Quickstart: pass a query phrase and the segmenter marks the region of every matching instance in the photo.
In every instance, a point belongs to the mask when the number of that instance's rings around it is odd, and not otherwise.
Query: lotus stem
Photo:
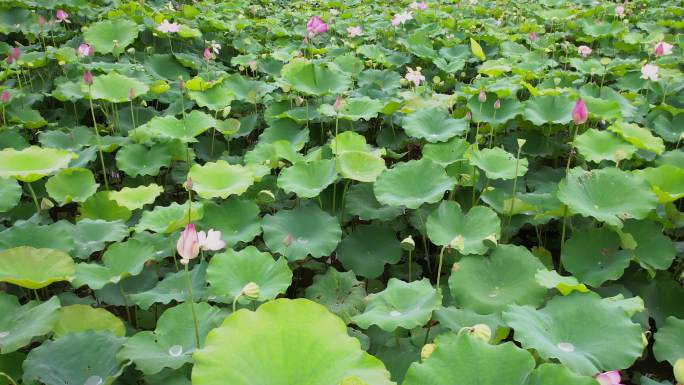
[[[440,251],[439,257],[437,274],[436,281],[436,286],[438,291],[441,291],[440,282],[442,268],[443,260],[443,254],[446,247],[447,246],[443,246]]]
[[[91,87],[89,84],[89,100],[91,115],[93,121],[94,129],[96,136],[96,142],[98,149],[101,167],[102,168],[103,178],[105,184],[105,188],[108,192],[109,188],[108,179],[102,150],[101,145],[101,140],[95,116],[94,109],[92,101],[92,94]]]
[[[126,296],[126,294],[123,288],[121,281],[119,281],[118,288],[123,301],[124,306],[126,310],[127,317],[129,324],[133,324],[133,320],[130,311],[128,302]]]
[[[17,385],[17,384],[12,377],[8,375],[8,374],[4,372],[0,372],[0,377],[4,377],[6,379],[13,385]]]
[[[185,264],[186,281],[186,285],[188,290],[188,297],[190,304],[193,321],[196,345],[196,348],[199,350],[200,346],[199,327],[194,305],[194,300],[192,291],[190,273],[188,269],[188,265]]]
[[[241,294],[240,294],[236,296],[235,297],[232,304],[232,311],[234,312],[236,311],[236,307],[238,299],[241,297]]]
[[[408,282],[411,282],[412,280],[412,250],[409,250],[408,253]]]
[[[29,182],[26,184],[31,195],[36,208],[38,213],[40,214],[42,210],[41,209],[40,204],[39,204],[35,193],[30,182]]]
[[[515,175],[513,185],[513,190],[512,192],[513,198],[509,209],[507,221],[507,225],[510,226],[515,204],[517,193],[517,183],[520,157],[522,146],[518,146],[518,149],[516,158],[515,171]]]

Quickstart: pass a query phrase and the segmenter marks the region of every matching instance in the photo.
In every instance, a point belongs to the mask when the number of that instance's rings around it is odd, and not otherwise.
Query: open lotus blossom
[[[198,234],[198,240],[200,249],[207,251],[207,250],[214,251],[220,250],[226,247],[226,243],[221,238],[221,231],[210,229],[207,232],[201,231]]]
[[[159,24],[156,28],[157,30],[167,34],[171,33],[175,33],[179,32],[180,28],[179,24],[175,22],[171,23],[166,19],[164,19],[161,24]]]
[[[190,223],[183,229],[177,242],[177,251],[181,258],[180,262],[184,265],[188,264],[190,260],[196,258],[199,254],[200,247],[199,236],[195,228],[194,224]]]
[[[358,36],[360,36],[362,33],[362,28],[359,26],[351,26],[353,27],[348,27],[347,30],[348,36],[352,38]]]
[[[394,16],[391,21],[392,26],[398,26],[414,18],[410,11],[405,11],[399,13],[395,15]]]
[[[328,26],[321,18],[317,16],[313,16],[308,21],[306,26],[309,37],[313,37],[319,34],[322,34],[326,32],[328,28]]]
[[[409,6],[411,9],[424,11],[425,10],[428,8],[427,3],[423,1],[419,2],[413,1]]]
[[[578,54],[583,57],[587,57],[592,54],[592,49],[588,46],[584,45],[582,45],[578,47]]]
[[[77,53],[79,57],[84,57],[91,56],[93,53],[93,49],[89,44],[83,43],[82,42],[77,49]]]
[[[654,49],[654,53],[656,57],[664,56],[672,54],[672,51],[673,45],[667,43],[663,41],[659,41],[655,46]]]
[[[339,14],[339,10],[338,10],[334,8],[333,8],[329,10],[330,14],[334,16],[337,16]]]
[[[203,54],[203,58],[207,61],[211,60],[213,57],[213,55],[209,48],[204,48]]]
[[[0,96],[0,103],[1,101],[4,105],[5,104],[9,103],[10,99],[10,95],[8,91],[7,90],[3,90],[2,94]]]
[[[595,378],[599,383],[601,385],[622,385],[621,380],[620,372],[616,370],[615,371],[611,371],[598,374]]]
[[[411,67],[407,67],[407,72],[405,76],[405,79],[413,83],[417,88],[423,80],[424,82],[425,80],[425,76],[421,74],[421,68],[417,66],[415,71]]]
[[[576,99],[576,101],[571,113],[573,121],[577,124],[582,124],[586,122],[588,118],[588,113],[586,105],[582,98]]]
[[[56,12],[55,16],[57,20],[58,23],[64,22],[65,23],[70,23],[72,22],[68,19],[69,15],[67,12],[61,9],[57,9]]]
[[[615,7],[615,15],[618,17],[623,17],[625,12],[625,9],[623,5],[619,4]]]
[[[653,64],[648,63],[644,65],[643,65],[641,69],[641,78],[653,81],[657,81],[658,79],[659,68],[657,65],[653,65]]]

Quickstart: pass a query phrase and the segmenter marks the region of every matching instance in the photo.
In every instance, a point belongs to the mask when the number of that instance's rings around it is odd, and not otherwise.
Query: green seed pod
[[[257,284],[253,282],[249,282],[242,288],[241,292],[243,296],[251,300],[255,300],[258,299],[260,293],[260,289],[258,285]]]

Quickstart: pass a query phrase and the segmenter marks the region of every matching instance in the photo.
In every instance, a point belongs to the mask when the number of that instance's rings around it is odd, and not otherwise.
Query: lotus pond
[[[155,0],[3,0],[0,7],[0,385],[393,385],[671,385],[684,382],[684,81],[682,73],[684,6],[679,0],[590,1],[586,0],[428,0],[424,1],[306,0],[159,1]]]

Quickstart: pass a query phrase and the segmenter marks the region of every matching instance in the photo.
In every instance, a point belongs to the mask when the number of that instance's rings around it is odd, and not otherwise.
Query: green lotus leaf
[[[494,126],[498,126],[507,122],[508,121],[513,119],[521,113],[522,105],[517,99],[512,99],[508,98],[500,99],[500,107],[497,109],[493,107],[497,99],[497,95],[493,93],[487,93],[487,100],[482,104],[478,99],[478,95],[473,95],[468,101],[467,105],[472,113],[472,121],[476,123],[488,123]]]
[[[467,333],[446,333],[438,336],[435,340],[435,349],[428,359],[421,363],[413,363],[406,374],[403,385],[422,385],[426,384],[437,385],[498,385],[504,378],[507,385],[524,385],[535,364],[534,359],[531,354],[509,342],[498,345],[492,345]]]
[[[422,151],[423,157],[431,160],[445,167],[454,163],[467,161],[464,155],[469,145],[465,139],[459,138],[453,138],[444,143],[429,143],[423,146]]]
[[[597,288],[606,281],[620,278],[631,261],[631,252],[624,250],[619,250],[620,244],[620,239],[618,235],[606,228],[591,228],[576,232],[565,243],[561,253],[561,259],[564,267],[581,281]]]
[[[377,200],[373,192],[373,185],[369,183],[360,183],[351,186],[348,191],[345,197],[345,209],[349,214],[358,216],[362,220],[371,220],[376,219],[384,221],[390,220],[404,213],[405,209],[402,207],[381,205]]]
[[[47,385],[82,384],[111,384],[123,371],[124,365],[115,356],[122,346],[126,339],[112,334],[106,331],[88,331],[77,333],[72,333],[53,341],[46,341],[40,346],[30,351],[23,365],[23,382],[28,384],[38,382]]]
[[[572,212],[588,217],[592,217],[620,228],[623,221],[631,218],[636,219],[643,219],[657,206],[657,197],[651,192],[647,182],[639,177],[615,168],[610,168],[587,171],[580,168],[573,168],[559,184],[558,199],[569,207]],[[616,194],[615,191],[629,191],[630,194]]]
[[[392,277],[383,291],[368,296],[366,310],[361,314],[351,318],[354,323],[365,329],[372,325],[376,325],[383,330],[390,332],[398,328],[411,329],[421,326],[428,322],[432,316],[432,312],[440,306],[442,298],[441,293],[434,289],[428,279],[424,278],[420,281],[404,282]]]
[[[360,120],[369,120],[376,117],[382,110],[385,104],[379,100],[365,96],[358,98],[350,98],[344,99],[341,109],[336,112],[332,104],[324,104],[319,107],[318,111],[326,116],[333,117],[338,117],[342,119],[355,121]]]
[[[659,326],[658,331],[654,334],[655,342],[653,348],[654,355],[658,361],[668,361],[673,367],[678,359],[684,358],[684,320],[671,316],[665,320],[663,325]]]
[[[306,298],[323,305],[331,312],[339,317],[347,324],[351,323],[351,318],[361,313],[365,306],[365,302],[366,292],[364,283],[357,280],[354,271],[340,272],[332,267],[327,270],[325,274],[317,275],[313,278],[313,283],[306,290]]]
[[[301,150],[309,140],[310,130],[293,120],[288,118],[284,118],[269,122],[269,126],[259,135],[259,142],[269,143],[273,143],[281,140],[285,140],[292,144],[296,150]]]
[[[161,116],[155,117],[146,123],[133,130],[130,135],[137,141],[142,142],[147,142],[156,139],[175,139],[185,143],[194,143],[198,141],[196,137],[209,129],[218,126],[218,121],[209,115],[199,110],[193,110],[180,119],[178,119],[174,116]]]
[[[506,338],[509,329],[504,325],[499,313],[483,315],[468,309],[463,309],[450,306],[437,309],[434,313],[433,319],[451,331],[458,332],[465,327],[471,327],[480,324],[485,324],[489,327],[493,334],[492,338],[499,335],[498,330],[505,331],[506,335],[501,338]]]
[[[254,80],[245,76],[237,74],[231,74],[226,76],[225,77],[223,83],[226,87],[234,93],[237,99],[253,104],[260,100],[265,96],[270,94],[276,87],[274,84],[270,84],[263,81]]]
[[[191,362],[192,353],[196,351],[196,343],[193,325],[192,310],[189,303],[182,303],[165,311],[159,318],[154,331],[143,331],[136,334],[127,340],[117,355],[117,359],[122,361],[129,360],[135,364],[136,368],[146,375],[157,374],[165,368],[178,369],[185,364]],[[220,325],[225,316],[225,312],[218,308],[205,303],[195,303],[194,309],[198,322],[200,342],[201,347],[210,330]]]
[[[171,162],[171,155],[166,147],[160,146],[154,146],[151,148],[141,144],[128,144],[119,150],[116,155],[116,159],[117,167],[130,176],[147,175],[153,176],[158,175],[161,168],[170,166]]]
[[[125,187],[118,191],[109,191],[109,198],[114,201],[120,206],[124,207],[130,210],[136,210],[144,207],[144,205],[153,203],[158,196],[164,191],[162,187],[154,183],[147,186]]]
[[[676,201],[684,196],[684,168],[672,166],[672,165],[665,164],[654,168],[647,168],[635,171],[636,174],[641,176],[649,182],[653,190],[658,197],[659,203],[667,203]]]
[[[193,182],[193,190],[197,192],[200,197],[207,199],[220,197],[224,199],[231,195],[240,195],[245,192],[254,181],[254,176],[250,170],[240,165],[232,165],[224,160],[219,160],[216,162],[209,162],[202,165],[195,164],[190,169],[188,176]]]
[[[31,343],[33,338],[44,335],[50,332],[57,319],[57,311],[61,305],[58,297],[54,296],[47,301],[40,303],[36,301],[31,301],[21,306],[17,298],[4,292],[0,292],[0,354],[4,355],[17,350]]]
[[[655,136],[646,128],[633,123],[617,122],[607,128],[609,130],[618,134],[625,140],[638,148],[653,152],[657,154],[660,154],[666,149],[662,138]]]
[[[616,163],[626,159],[631,159],[636,151],[634,146],[626,142],[616,135],[608,131],[601,131],[594,129],[589,129],[585,132],[575,138],[575,144],[581,155],[586,159],[593,162],[598,163],[604,160],[610,160]]]
[[[421,159],[396,164],[393,168],[383,171],[374,184],[374,192],[378,201],[383,204],[394,206],[404,206],[410,209],[415,209],[424,203],[436,203],[444,196],[444,192],[455,187],[456,182],[448,176],[442,167],[428,159]],[[415,181],[422,181],[416,184]]]
[[[101,75],[93,77],[93,82],[89,89],[91,97],[95,99],[105,100],[114,103],[130,102],[130,92],[132,89],[137,98],[144,95],[150,90],[147,85],[134,78],[128,77],[113,71],[105,75]]]
[[[6,148],[0,151],[0,178],[14,178],[23,182],[33,182],[40,179],[45,176],[52,174],[63,168],[67,167],[71,161],[77,157],[75,153],[60,149],[47,148],[43,148],[35,146],[31,146],[20,150],[16,150],[12,148]]]
[[[356,274],[368,278],[375,278],[381,275],[384,271],[385,264],[395,264],[401,259],[402,253],[400,243],[392,229],[386,226],[370,224],[372,225],[360,225],[340,242],[337,251],[337,257],[345,268],[352,271]]]
[[[481,314],[489,314],[499,312],[512,304],[537,306],[542,303],[547,289],[538,284],[535,278],[536,271],[543,268],[543,264],[523,246],[499,245],[489,257],[473,256],[465,256],[453,266],[451,275],[448,281],[452,297],[465,308]]]
[[[271,252],[283,255],[290,261],[294,261],[304,259],[309,255],[316,258],[330,255],[334,251],[341,239],[342,231],[338,222],[335,218],[314,205],[310,205],[289,210],[281,210],[274,214],[266,215],[262,221],[262,225],[264,241]]]
[[[519,159],[518,163],[516,168],[516,156],[500,148],[496,147],[494,148],[487,148],[480,150],[476,148],[472,148],[470,154],[470,163],[475,166],[484,171],[487,177],[491,179],[513,179],[524,175],[527,171],[528,161],[524,158]]]
[[[11,178],[5,177],[0,177],[0,195],[2,198],[0,201],[0,213],[8,211],[16,206],[19,202],[21,198],[22,194],[21,187],[17,181]]]
[[[142,242],[134,239],[130,239],[125,242],[112,244],[102,255],[102,265],[94,263],[81,263],[76,266],[76,276],[74,280],[74,286],[78,287],[86,285],[92,289],[97,290],[110,283],[117,283],[123,278],[140,274],[146,261],[154,258],[154,249],[151,244]]]
[[[129,294],[130,300],[144,310],[148,309],[155,303],[167,304],[173,301],[180,302],[184,302],[188,301],[187,282],[187,274],[182,270],[168,274],[151,289],[137,293]],[[207,263],[200,263],[190,270],[190,278],[192,291],[194,300],[198,300],[206,297],[207,292],[205,279]]]
[[[91,45],[94,51],[105,54],[114,52],[121,53],[126,47],[134,42],[138,35],[138,25],[133,21],[123,18],[99,21],[89,25],[87,30],[83,34],[86,42]]]
[[[270,253],[260,252],[255,246],[249,246],[237,252],[231,249],[225,252],[213,256],[207,269],[207,281],[210,285],[210,293],[221,296],[226,296],[233,298],[241,296],[243,288],[249,283],[256,283],[259,288],[259,295],[255,300],[261,302],[273,299],[278,295],[284,293],[290,285],[292,280],[292,272],[288,267],[286,259],[282,258],[274,260]]]
[[[249,242],[261,233],[260,217],[259,215],[260,211],[258,205],[253,201],[246,200],[235,196],[232,196],[219,204],[210,202],[204,204],[204,215],[201,221],[203,228],[208,229],[212,228],[221,231],[221,238],[229,245],[234,245],[240,242]]]
[[[661,226],[654,222],[646,220],[631,220],[626,222],[622,230],[626,233],[629,233],[636,242],[636,248],[633,249],[634,256],[639,263],[646,269],[664,270],[670,267],[676,254],[676,248],[674,242],[667,236],[663,234]]]
[[[447,112],[437,108],[427,108],[410,114],[403,119],[402,125],[407,134],[412,137],[424,139],[431,143],[440,142],[444,142],[455,136],[461,135],[468,130],[468,122],[464,119],[452,119]]]
[[[374,182],[378,177],[386,168],[385,162],[381,157],[369,152],[355,151],[347,151],[338,156],[337,163],[337,167],[341,175],[345,178],[362,182]]]
[[[168,206],[155,206],[152,211],[144,211],[141,218],[135,228],[135,232],[142,232],[146,230],[161,233],[171,233],[184,227],[188,223],[201,219],[204,214],[204,209],[202,204],[192,204],[187,202],[180,204],[174,202]]]
[[[543,359],[555,358],[575,373],[587,376],[617,368],[628,368],[641,355],[644,348],[641,327],[631,321],[627,313],[617,306],[612,306],[610,301],[601,299],[597,294],[589,292],[553,297],[544,308],[537,310],[531,306],[512,306],[503,313],[504,321],[515,330],[515,339],[521,342],[524,348],[534,348]]]
[[[70,333],[76,333],[89,330],[100,331],[108,331],[118,337],[125,337],[125,328],[123,323],[118,317],[104,309],[100,308],[94,308],[88,305],[74,304],[75,305],[65,306],[58,310],[58,317],[53,329],[55,339],[60,338]]]
[[[72,258],[67,254],[59,250],[40,248],[36,248],[28,246],[22,246],[0,251],[0,282],[7,282],[30,289],[39,289],[47,286],[55,282],[66,281],[70,281],[74,278],[75,266]]]
[[[582,376],[574,373],[564,366],[560,364],[548,363],[543,363],[536,368],[531,374],[526,384],[529,385],[595,385],[599,383],[593,378],[589,376]]]
[[[392,385],[389,374],[379,360],[361,350],[359,342],[356,338],[348,336],[345,324],[324,307],[306,299],[277,299],[261,305],[254,313],[243,308],[228,316],[221,326],[211,331],[207,336],[205,348],[193,353],[192,385],[216,385],[228,383],[235,385],[267,384],[272,385],[302,384],[319,385],[341,384],[343,380],[355,377],[368,384],[379,385]]]
[[[488,244],[496,244],[500,236],[500,219],[494,211],[484,206],[474,206],[467,214],[463,213],[459,204],[453,201],[443,201],[427,218],[426,225],[428,238],[435,244],[441,246],[451,246],[463,254],[484,254],[488,249]]]
[[[367,142],[365,137],[358,133],[351,131],[346,131],[339,134],[331,140],[329,146],[333,153],[337,155],[341,155],[345,153],[354,151],[359,152],[375,152]]]
[[[40,225],[37,215],[26,221],[17,221],[10,227],[0,233],[0,250],[5,250],[21,246],[30,246],[35,248],[59,250],[69,254],[73,251],[75,244],[71,231],[71,227],[67,222],[62,221],[48,225]]]
[[[296,58],[291,61],[282,68],[281,74],[284,81],[297,91],[316,96],[331,94],[335,95],[339,94],[350,86],[350,80],[344,73],[333,70],[323,65],[314,63],[302,58]]]
[[[89,169],[79,168],[68,168],[61,170],[55,175],[49,178],[45,184],[46,190],[50,196],[61,205],[73,202],[83,202],[97,191],[99,184],[95,182],[94,174]]]
[[[309,198],[313,198],[319,195],[323,190],[337,179],[337,173],[335,167],[335,161],[325,159],[306,163],[308,162],[300,162],[282,170],[278,177],[278,186],[287,192],[294,192],[298,197]]]
[[[589,290],[585,285],[581,283],[574,276],[562,276],[554,270],[539,269],[535,276],[536,281],[540,285],[549,289],[555,288],[563,295],[567,295],[575,291],[582,292],[588,292]]]
[[[81,219],[86,218],[96,220],[115,221],[119,220],[124,221],[128,220],[131,216],[131,211],[124,207],[120,206],[114,201],[109,199],[109,192],[105,191],[101,191],[89,197],[86,201],[79,205],[80,217]]]
[[[524,118],[536,125],[540,126],[551,123],[565,125],[573,119],[571,115],[574,104],[566,95],[556,95],[554,96],[539,96],[530,98],[525,104],[525,108],[523,112]]]
[[[213,111],[221,110],[231,105],[231,102],[235,99],[235,95],[223,82],[222,84],[200,91],[188,91],[188,96],[197,103],[198,106],[207,108]]]

